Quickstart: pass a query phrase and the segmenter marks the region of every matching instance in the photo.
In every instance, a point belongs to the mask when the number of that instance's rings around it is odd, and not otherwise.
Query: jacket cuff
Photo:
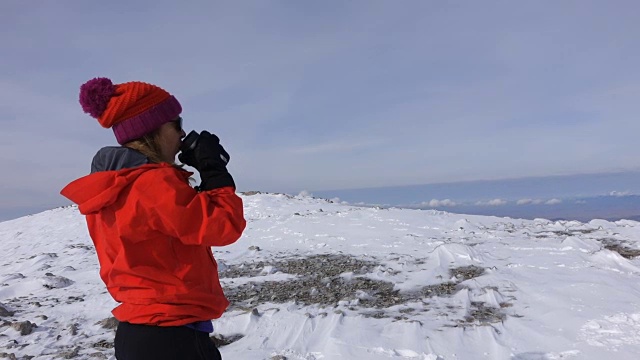
[[[235,189],[235,183],[232,177],[229,173],[225,173],[212,177],[208,177],[202,180],[201,184],[197,188],[198,191],[204,191],[211,190],[219,188],[231,186]]]

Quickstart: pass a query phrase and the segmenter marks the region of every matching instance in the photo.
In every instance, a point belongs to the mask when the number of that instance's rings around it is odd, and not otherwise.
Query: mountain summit
[[[596,219],[587,223],[572,221],[527,220],[455,214],[435,211],[357,207],[309,197],[254,193],[243,195],[248,226],[241,240],[230,246],[213,249],[219,263],[220,277],[231,307],[214,324],[213,340],[219,343],[224,358],[281,360],[368,359],[600,359],[615,354],[616,359],[637,359],[640,355],[640,243],[640,223],[626,220],[611,222]],[[118,324],[109,312],[115,305],[98,276],[98,264],[84,220],[75,207],[66,207],[0,223],[0,357],[23,359],[113,359],[114,328]]]

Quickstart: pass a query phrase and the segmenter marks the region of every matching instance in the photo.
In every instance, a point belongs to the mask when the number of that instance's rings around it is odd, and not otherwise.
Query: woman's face
[[[175,162],[175,157],[179,151],[181,143],[181,139],[187,136],[182,128],[182,118],[177,118],[176,120],[163,124],[158,131],[158,142],[161,147],[161,151],[164,161],[171,163]]]

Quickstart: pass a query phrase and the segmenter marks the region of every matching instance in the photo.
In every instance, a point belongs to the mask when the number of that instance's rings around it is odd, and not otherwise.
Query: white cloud
[[[452,207],[457,205],[457,203],[449,199],[437,200],[439,199],[433,199],[428,202],[423,202],[422,205],[432,207]]]
[[[526,199],[521,199],[516,202],[517,205],[535,205],[542,204],[543,202],[543,200],[538,199],[534,199],[524,198]]]
[[[545,202],[546,205],[554,205],[562,203],[562,200],[555,198],[553,199],[551,199]]]
[[[507,204],[507,201],[502,199],[496,198],[498,199],[493,199],[486,202],[479,201],[475,203],[475,205],[482,206],[502,206]]]
[[[632,194],[631,193],[630,191],[611,191],[609,194],[609,196],[613,196],[618,197],[628,196]]]

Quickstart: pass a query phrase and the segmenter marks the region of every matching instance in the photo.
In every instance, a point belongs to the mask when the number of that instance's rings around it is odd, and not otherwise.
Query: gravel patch
[[[605,249],[616,252],[626,259],[633,259],[640,256],[640,250],[631,248],[625,242],[618,240],[614,239],[610,239],[604,238],[606,239],[599,239]]]
[[[377,318],[394,317],[404,319],[426,309],[413,309],[410,304],[426,304],[425,299],[436,297],[448,297],[465,288],[460,282],[478,277],[485,273],[485,269],[474,265],[449,269],[449,274],[454,280],[422,287],[414,291],[402,292],[394,289],[395,283],[367,277],[375,268],[382,266],[379,262],[369,259],[360,259],[349,255],[329,255],[316,255],[305,258],[290,258],[233,265],[228,265],[226,269],[220,273],[220,277],[229,279],[245,277],[252,277],[279,272],[293,275],[297,278],[284,281],[252,281],[236,286],[229,284],[225,285],[225,293],[231,304],[229,310],[255,311],[258,305],[269,303],[284,303],[293,302],[304,306],[317,305],[324,307],[338,308],[344,306],[351,310],[359,311],[363,316]],[[502,321],[506,315],[499,309],[486,307],[481,303],[472,303],[472,310],[462,322],[466,324],[476,323],[481,325],[489,323]],[[400,314],[398,309],[389,309],[401,305],[405,305]]]

